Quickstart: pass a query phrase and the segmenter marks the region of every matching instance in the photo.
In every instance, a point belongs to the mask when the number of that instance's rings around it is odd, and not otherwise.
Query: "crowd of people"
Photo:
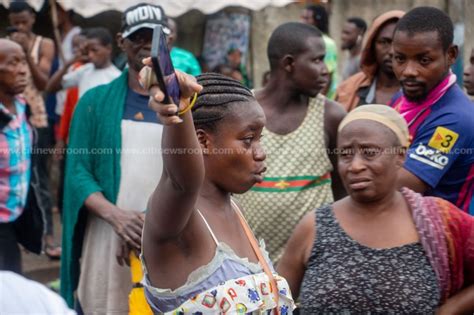
[[[62,39],[60,55],[52,40],[34,34],[35,11],[25,2],[11,2],[9,37],[0,41],[0,207],[0,288],[9,298],[0,299],[0,314],[26,313],[103,314],[474,314],[474,113],[474,49],[463,74],[465,92],[456,83],[456,76],[450,69],[458,57],[458,47],[453,44],[453,23],[447,14],[433,7],[418,7],[406,12],[397,10],[385,12],[369,23],[358,17],[347,18],[341,34],[342,50],[348,52],[342,73],[338,73],[336,43],[329,35],[329,15],[324,7],[311,5],[302,10],[301,21],[286,22],[273,30],[267,45],[268,69],[261,89],[251,90],[253,83],[239,49],[229,45],[225,62],[209,72],[189,51],[176,46],[178,26],[159,5],[139,3],[123,11],[120,32],[115,35],[127,65],[123,68],[113,62],[113,35],[104,27],[81,29],[73,24],[70,13],[58,6],[59,27]],[[164,103],[165,95],[152,73],[150,52],[154,25],[163,26],[180,90],[180,104]],[[27,250],[61,259],[60,292],[65,302],[38,284],[22,278],[20,244]],[[61,168],[58,193],[50,192],[49,157],[42,149],[53,147]],[[53,195],[57,196],[62,219],[62,245],[55,245],[52,224]]]

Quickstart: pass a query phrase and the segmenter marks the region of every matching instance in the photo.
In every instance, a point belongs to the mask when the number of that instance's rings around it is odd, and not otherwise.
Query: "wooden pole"
[[[54,37],[56,44],[59,57],[63,65],[64,64],[66,63],[65,59],[64,54],[62,50],[62,43],[61,36],[59,31],[57,9],[57,5],[55,0],[50,0],[49,2],[51,11],[51,15],[53,27]]]

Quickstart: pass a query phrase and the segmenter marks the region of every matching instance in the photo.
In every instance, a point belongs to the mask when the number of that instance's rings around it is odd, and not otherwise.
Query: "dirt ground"
[[[51,281],[55,280],[59,278],[60,260],[53,260],[49,259],[45,254],[38,255],[22,250],[22,260],[23,274],[28,278],[39,282],[45,284]],[[60,218],[59,213],[53,213],[54,229],[54,235],[56,243],[59,244],[61,243],[61,231]]]

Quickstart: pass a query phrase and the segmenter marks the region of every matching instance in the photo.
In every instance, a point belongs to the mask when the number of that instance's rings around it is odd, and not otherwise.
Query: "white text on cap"
[[[160,9],[156,7],[148,6],[143,6],[137,8],[132,11],[127,13],[126,16],[126,21],[128,25],[132,25],[142,21],[153,19],[160,21],[162,20],[162,13]]]

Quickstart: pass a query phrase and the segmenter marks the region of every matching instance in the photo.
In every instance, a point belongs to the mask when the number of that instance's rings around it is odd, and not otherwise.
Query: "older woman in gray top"
[[[294,297],[300,297],[300,309],[302,314],[433,314],[471,314],[474,310],[474,287],[471,281],[469,263],[471,255],[469,251],[459,252],[463,255],[459,271],[465,273],[464,281],[459,288],[447,293],[443,273],[436,260],[449,254],[442,246],[429,247],[434,242],[422,232],[434,230],[436,217],[428,207],[419,207],[415,201],[422,204],[427,200],[433,205],[441,204],[456,214],[460,211],[448,202],[435,198],[423,197],[407,189],[397,190],[397,172],[403,164],[409,137],[407,125],[402,117],[390,107],[381,105],[367,105],[360,107],[348,114],[339,127],[338,140],[338,169],[349,196],[333,204],[320,208],[304,217],[288,242],[286,251],[278,267],[278,272],[288,280]],[[461,247],[468,247],[474,244],[474,219],[463,212],[461,221],[470,222]],[[433,248],[444,254],[430,255]],[[418,216],[427,220],[417,220]]]

